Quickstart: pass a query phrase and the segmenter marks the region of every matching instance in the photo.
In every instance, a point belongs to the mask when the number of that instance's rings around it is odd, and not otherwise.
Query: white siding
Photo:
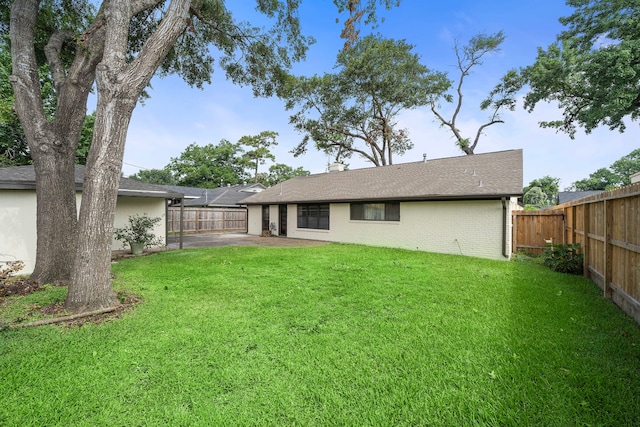
[[[37,236],[36,231],[36,196],[35,191],[5,190],[0,190],[0,261],[22,260],[25,264],[25,268],[18,274],[31,274],[35,266]],[[152,217],[161,217],[162,221],[156,227],[154,233],[166,243],[166,223],[165,200],[160,198],[118,197],[114,226],[121,227],[128,223],[128,216],[137,213],[142,214],[146,213]],[[121,242],[113,240],[111,248],[115,250],[123,248]],[[79,208],[81,196],[78,192],[77,204]]]
[[[503,208],[501,200],[487,201],[446,201],[400,202],[400,221],[350,221],[350,205],[346,203],[330,203],[330,230],[301,229],[297,227],[297,205],[288,205],[288,237],[411,249],[442,253],[468,255],[496,259],[506,259],[503,255],[503,238],[506,243],[506,253],[510,255],[511,217],[511,210],[517,208],[517,200],[513,198],[507,201],[507,224],[503,232]],[[260,207],[249,207],[249,224],[254,223],[256,214],[260,220]],[[260,234],[250,225],[248,234]]]

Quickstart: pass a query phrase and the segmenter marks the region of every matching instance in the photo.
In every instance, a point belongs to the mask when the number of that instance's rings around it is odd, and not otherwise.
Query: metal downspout
[[[502,253],[504,257],[509,258],[509,254],[507,254],[507,240],[506,242],[507,236],[507,212],[506,197],[502,197],[501,199],[502,203],[503,213],[502,241]]]

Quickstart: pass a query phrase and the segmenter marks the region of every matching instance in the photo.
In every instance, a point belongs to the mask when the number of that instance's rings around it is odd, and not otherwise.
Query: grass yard
[[[0,425],[7,426],[537,426],[640,426],[640,326],[601,296],[599,288],[583,278],[554,273],[541,266],[520,262],[504,262],[372,247],[336,244],[301,248],[227,247],[164,252],[114,264],[114,288],[139,294],[144,302],[118,320],[72,328],[49,326],[0,331]],[[32,294],[30,304],[64,300],[65,288],[52,288]]]

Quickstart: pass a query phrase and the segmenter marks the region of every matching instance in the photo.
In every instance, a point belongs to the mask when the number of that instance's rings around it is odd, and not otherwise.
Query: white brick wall
[[[502,254],[503,238],[507,244],[507,254],[511,253],[511,210],[517,207],[517,200],[513,198],[507,202],[507,229],[503,233],[503,209],[501,201],[453,201],[401,202],[400,207],[400,221],[350,221],[350,208],[348,203],[335,203],[330,205],[330,230],[297,229],[297,205],[288,205],[288,224],[287,237],[402,248],[442,253],[459,254],[496,259],[506,259]],[[260,234],[261,206],[249,206],[249,234]],[[270,222],[278,223],[277,205],[270,208]]]

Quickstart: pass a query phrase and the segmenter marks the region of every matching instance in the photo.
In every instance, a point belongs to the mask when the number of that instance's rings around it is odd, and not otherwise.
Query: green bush
[[[129,223],[127,226],[120,228],[114,228],[113,232],[115,239],[123,242],[123,248],[125,244],[140,243],[147,247],[162,244],[162,240],[153,233],[152,231],[156,225],[161,221],[161,217],[148,217],[146,213],[143,215],[136,214],[129,216]]]
[[[544,265],[557,272],[579,275],[583,273],[583,256],[580,252],[580,244],[548,244],[546,249],[541,255]]]

